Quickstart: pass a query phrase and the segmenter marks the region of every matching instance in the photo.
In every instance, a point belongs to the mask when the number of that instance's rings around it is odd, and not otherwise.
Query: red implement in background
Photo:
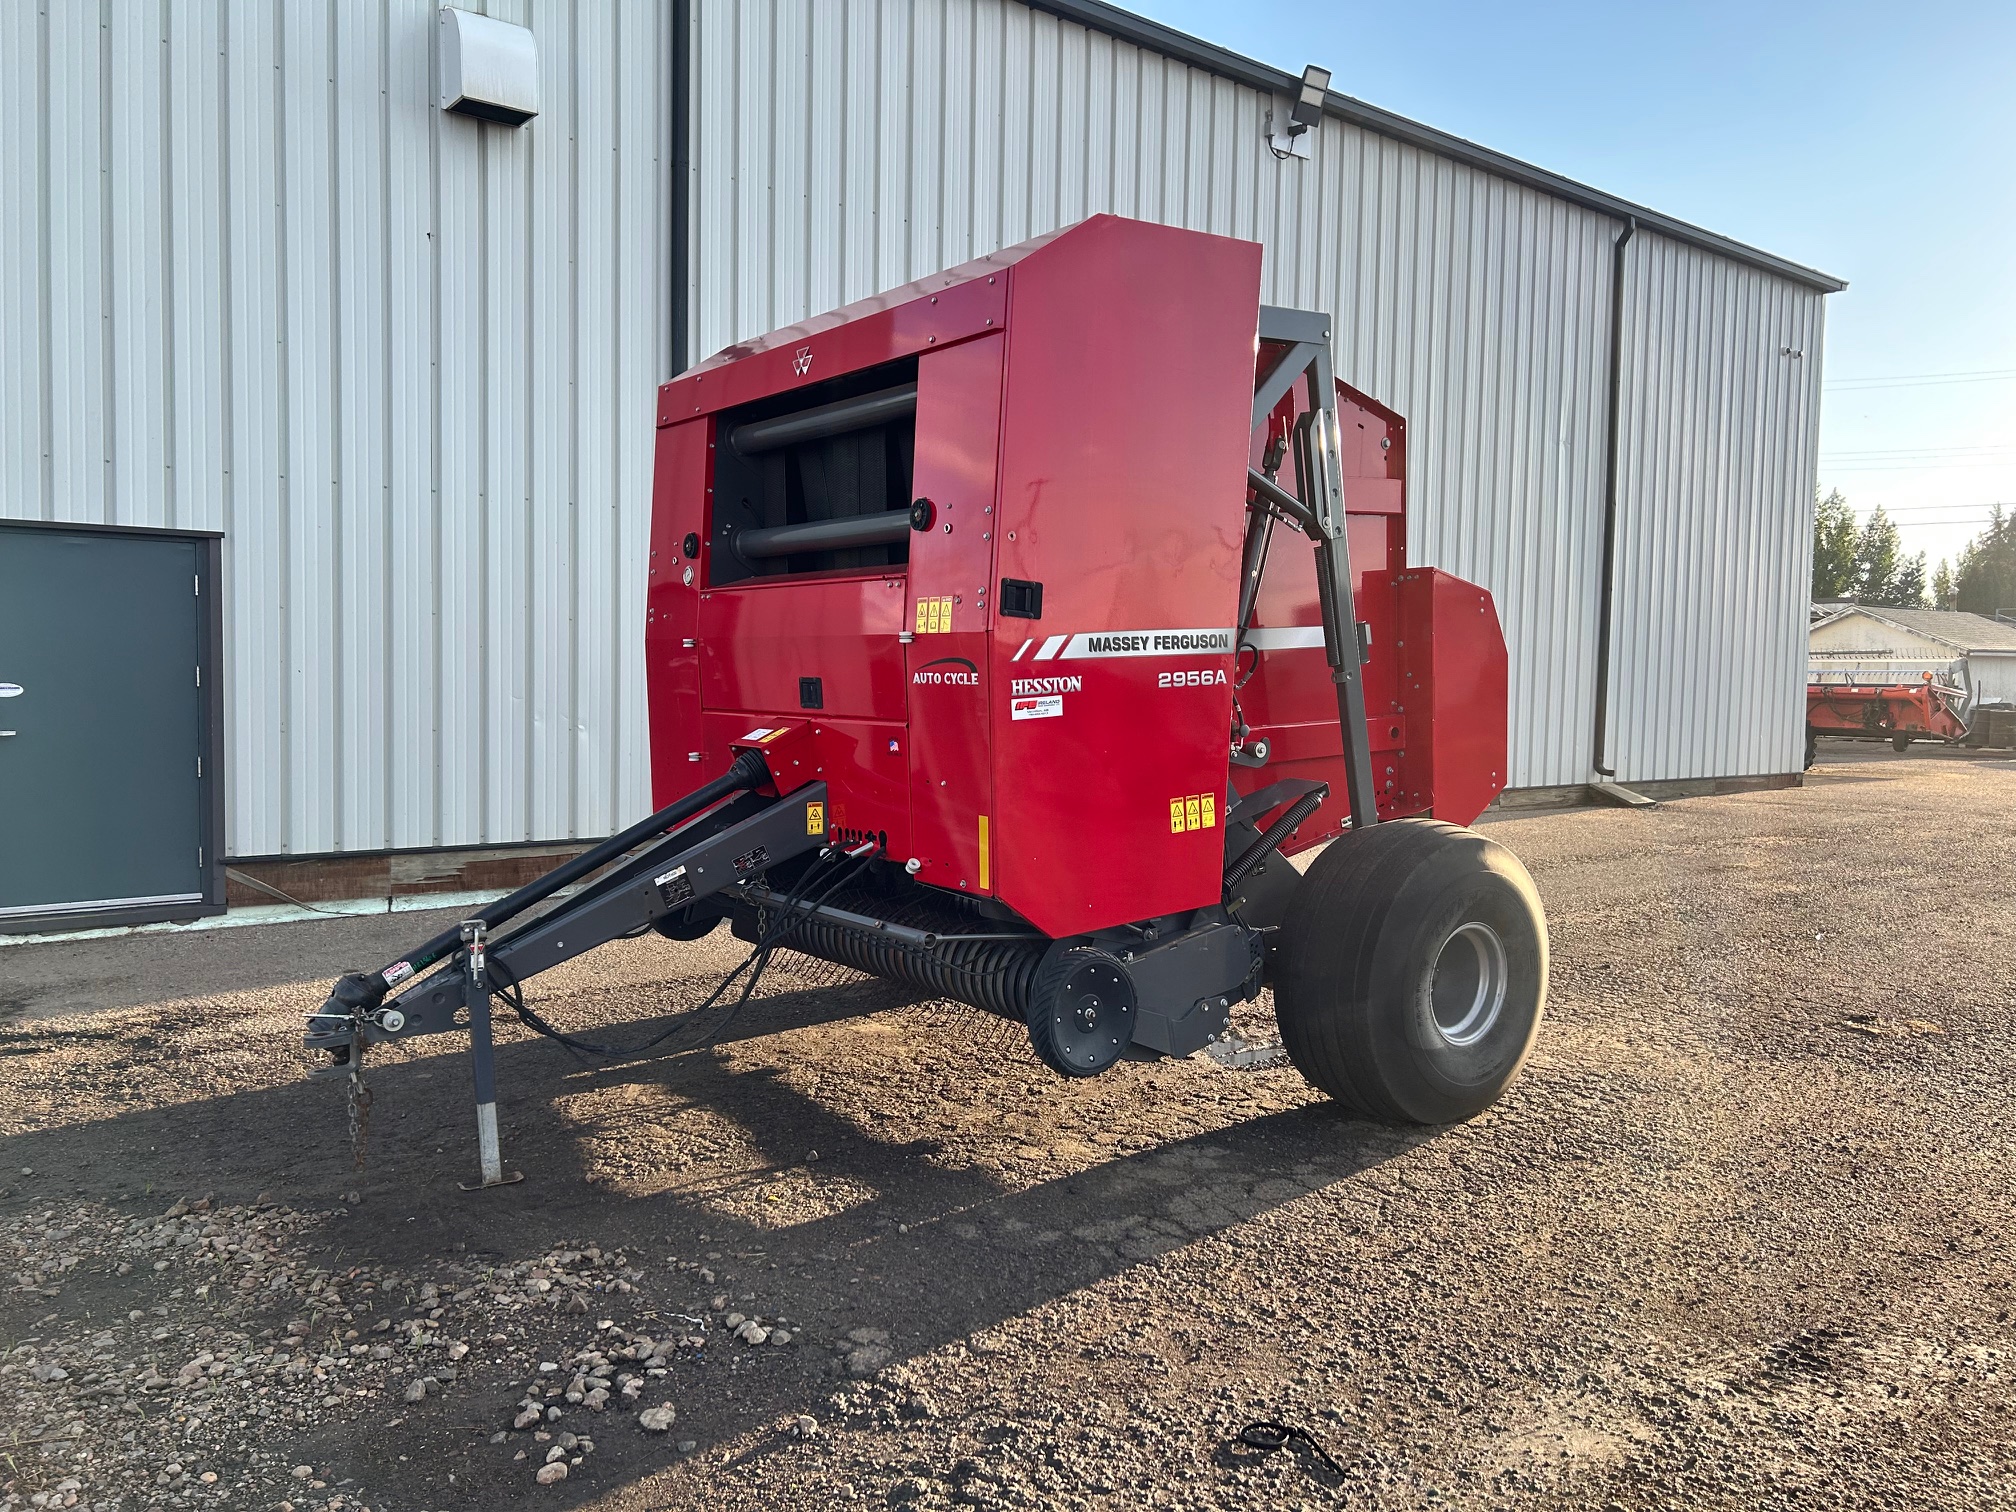
[[[1888,740],[1900,751],[1917,739],[1934,739],[1949,743],[1960,741],[1967,733],[1968,726],[1960,711],[1967,695],[1963,690],[1933,681],[1929,673],[1922,682],[1891,685],[1809,682],[1807,712],[1807,764],[1811,765],[1818,736],[1870,740]]]

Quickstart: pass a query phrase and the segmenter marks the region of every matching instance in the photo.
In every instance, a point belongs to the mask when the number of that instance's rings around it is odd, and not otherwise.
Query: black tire
[[[1356,1113],[1386,1123],[1444,1124],[1472,1117],[1497,1100],[1525,1060],[1543,1016],[1548,976],[1548,939],[1540,901],[1528,873],[1512,853],[1475,831],[1428,819],[1400,819],[1345,834],[1315,859],[1284,922],[1274,1004],[1286,1051],[1308,1081]]]
[[[664,915],[653,922],[652,928],[660,935],[669,940],[684,942],[697,941],[712,933],[722,921],[724,915],[714,909],[689,905]]]
[[[1908,734],[1898,734],[1893,736],[1891,742],[1893,750],[1901,754],[1908,752],[1913,742],[1914,737]]]
[[[1806,737],[1804,761],[1804,770],[1810,770],[1817,758],[1817,734],[1809,730]]]
[[[1119,1060],[1132,1041],[1137,1003],[1132,978],[1125,965],[1109,953],[1092,945],[1058,943],[1050,948],[1032,984],[1026,1021],[1035,1054],[1054,1070],[1074,1078],[1097,1075]]]

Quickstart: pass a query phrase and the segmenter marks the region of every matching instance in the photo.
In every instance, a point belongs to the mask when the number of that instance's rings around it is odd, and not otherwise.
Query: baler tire
[[[1496,1101],[1524,1063],[1545,1012],[1549,944],[1540,899],[1526,870],[1509,850],[1473,830],[1429,819],[1400,819],[1343,835],[1314,860],[1282,925],[1282,960],[1275,979],[1275,1013],[1289,1057],[1309,1082],[1349,1109],[1378,1122],[1435,1125],[1467,1120]],[[1434,991],[1444,969],[1442,1002]]]

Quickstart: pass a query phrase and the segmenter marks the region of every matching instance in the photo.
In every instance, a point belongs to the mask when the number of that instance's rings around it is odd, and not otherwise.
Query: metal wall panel
[[[1411,425],[1413,558],[1483,582],[1496,596],[1512,650],[1512,785],[1545,786],[1589,780],[1602,518],[1613,218],[1331,117],[1314,136],[1312,162],[1275,160],[1261,136],[1269,95],[1009,0],[696,0],[691,361],[720,347],[1104,210],[1262,241],[1266,299],[1333,312],[1339,376],[1399,408]],[[1721,675],[1739,649],[1759,671],[1803,630],[1804,548],[1797,534],[1811,468],[1820,297],[1770,276],[1691,251],[1699,277],[1750,291],[1729,318],[1764,323],[1796,310],[1811,353],[1798,373],[1762,372],[1737,407],[1715,378],[1663,424],[1635,424],[1636,510],[1659,516],[1654,534],[1634,533],[1624,606],[1640,625],[1654,601],[1686,617],[1658,634],[1721,648]],[[1645,631],[1625,635],[1614,684],[1634,733],[1612,737],[1639,778],[1795,769],[1797,720],[1779,729],[1787,673],[1770,661],[1770,697],[1752,705],[1704,684],[1670,721],[1646,697]],[[1736,344],[1776,343],[1779,330],[1643,323],[1631,351],[1638,367],[1730,372]],[[1742,498],[1707,509],[1701,463],[1746,426],[1761,469]],[[1769,566],[1706,549],[1696,533],[1740,516],[1748,549],[1779,553]]]
[[[1333,310],[1340,374],[1408,415],[1414,448],[1415,556],[1491,586],[1513,642],[1514,784],[1577,783],[1588,776],[1613,218],[1333,118],[1316,133],[1313,162],[1276,162],[1260,137],[1267,95],[1009,0],[694,0],[689,352],[669,349],[670,10],[650,0],[489,0],[483,7],[538,34],[544,113],[520,132],[442,115],[435,106],[433,0],[57,0],[0,14],[0,516],[225,530],[230,850],[240,855],[455,846],[607,834],[648,802],[640,623],[655,383],[715,348],[1105,209],[1263,241],[1267,299]],[[1792,770],[1819,353],[1819,296],[1776,277],[1641,233],[1632,250],[1614,746],[1628,778]]]
[[[1627,245],[1622,416],[1611,747],[1621,782],[1795,772],[1802,762],[1811,545],[1821,372],[1822,294],[1656,235],[1639,234]]]
[[[229,845],[234,856],[451,846],[608,834],[648,802],[640,621],[656,384],[674,370],[668,328],[669,16],[655,0],[496,0],[469,6],[534,28],[541,51],[542,116],[517,132],[441,113],[435,106],[434,0],[57,0],[0,8],[0,512],[0,516],[221,529],[226,535]]]

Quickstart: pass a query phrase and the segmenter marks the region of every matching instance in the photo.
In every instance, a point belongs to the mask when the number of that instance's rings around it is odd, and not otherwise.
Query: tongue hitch
[[[524,1007],[519,988],[524,979],[613,939],[639,932],[768,868],[824,846],[825,785],[814,781],[785,796],[760,793],[772,781],[763,754],[744,749],[726,773],[378,970],[342,976],[307,1024],[303,1044],[328,1058],[313,1074],[349,1078],[353,1143],[362,1161],[363,1060],[368,1047],[463,1028],[470,1034],[477,1112],[480,1187],[518,1180],[503,1172],[497,1128],[491,1007],[492,995],[503,995],[518,1014],[541,1026]]]

